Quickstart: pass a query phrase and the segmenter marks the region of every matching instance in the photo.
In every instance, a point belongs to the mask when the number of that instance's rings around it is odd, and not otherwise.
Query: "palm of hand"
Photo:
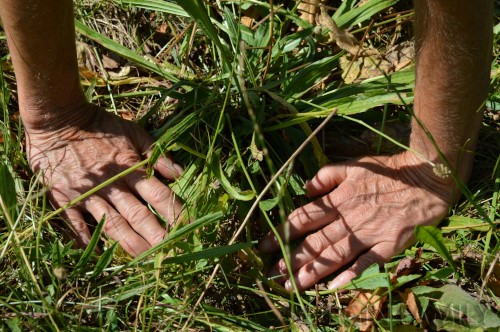
[[[153,141],[140,127],[131,122],[123,120],[93,106],[89,105],[84,125],[70,126],[59,130],[31,133],[27,131],[27,147],[30,164],[35,171],[43,170],[45,183],[49,187],[51,203],[56,207],[61,207],[101,183],[141,161],[146,156]],[[104,230],[113,239],[119,242],[126,251],[135,256],[161,241],[165,234],[165,229],[160,224],[152,212],[142,203],[141,199],[152,205],[159,213],[171,221],[176,218],[182,207],[168,187],[155,177],[146,178],[145,169],[140,169],[105,187],[76,206],[64,210],[63,215],[70,223],[77,236],[77,241],[82,245],[86,245],[90,239],[90,233],[83,216],[84,211],[90,213],[97,221],[106,215]],[[181,169],[168,158],[161,158],[155,168],[162,176],[172,179],[179,176]]]
[[[346,283],[374,263],[382,264],[390,259],[393,255],[398,254],[414,241],[413,234],[415,225],[435,225],[445,216],[452,194],[449,184],[438,180],[427,163],[415,163],[407,152],[395,156],[367,157],[353,161],[324,167],[318,173],[306,186],[310,196],[326,195],[292,212],[287,222],[277,229],[281,238],[287,236],[292,240],[311,232],[290,256],[293,275],[298,288],[302,290],[313,285],[323,278],[337,271],[351,262],[355,262],[350,267],[335,278],[328,287],[336,288]],[[284,275],[280,279],[290,291],[292,287],[286,265],[283,259],[270,270],[270,275]],[[270,252],[278,249],[278,244],[274,235],[268,234],[261,244],[261,251]]]

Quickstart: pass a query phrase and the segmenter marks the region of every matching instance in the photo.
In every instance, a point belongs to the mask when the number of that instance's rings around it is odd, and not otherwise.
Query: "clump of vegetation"
[[[133,260],[100,232],[104,221],[95,221],[94,235],[88,249],[76,249],[65,235],[60,217],[52,212],[37,175],[32,173],[23,154],[23,131],[17,110],[16,86],[10,61],[4,46],[0,71],[0,102],[3,112],[0,123],[0,203],[0,312],[2,330],[260,330],[277,329],[308,330],[439,329],[451,331],[498,329],[500,303],[499,204],[500,182],[500,88],[499,56],[500,24],[496,24],[491,88],[470,187],[471,197],[458,202],[441,228],[423,227],[416,231],[420,242],[381,268],[372,266],[340,293],[325,290],[321,284],[306,293],[289,293],[266,277],[266,269],[277,259],[259,254],[253,247],[266,231],[284,220],[287,214],[307,202],[302,185],[325,163],[368,153],[390,153],[407,144],[414,85],[411,2],[400,0],[333,1],[325,13],[334,18],[311,23],[301,18],[295,1],[226,1],[222,2],[135,0],[108,1],[78,0],[75,5],[80,72],[88,100],[145,127],[157,141],[149,165],[163,152],[169,151],[187,170],[171,187],[185,203],[185,218],[172,227],[162,243]],[[335,110],[336,114],[317,137],[310,134]],[[357,54],[350,49],[355,39],[363,50]],[[307,139],[311,141],[295,158],[291,157]],[[332,36],[332,21],[344,37]]]

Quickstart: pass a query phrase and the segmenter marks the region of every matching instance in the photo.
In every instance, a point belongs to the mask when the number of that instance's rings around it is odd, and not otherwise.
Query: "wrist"
[[[479,123],[471,123],[466,134],[441,133],[434,135],[425,128],[422,128],[418,122],[414,120],[412,126],[412,131],[410,139],[410,149],[414,151],[413,155],[426,162],[434,168],[434,172],[439,176],[443,176],[447,174],[450,179],[452,179],[451,173],[455,174],[458,179],[463,182],[467,182],[472,166],[479,127]]]
[[[30,107],[25,105],[19,108],[23,124],[27,132],[31,134],[60,131],[59,130],[70,127],[77,127],[82,128],[92,119],[95,113],[95,107],[90,104],[83,98],[75,98],[74,100],[70,101],[65,105],[59,104],[55,106],[50,105],[50,103],[45,103],[42,108],[37,105]]]

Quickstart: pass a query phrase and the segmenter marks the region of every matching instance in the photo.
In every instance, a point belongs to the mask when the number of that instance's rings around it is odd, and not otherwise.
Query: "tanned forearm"
[[[487,95],[489,82],[492,33],[493,1],[489,0],[474,1],[464,0],[415,0],[416,20],[417,75],[415,91],[415,114],[431,134],[438,146],[462,180],[467,179],[482,117],[482,108]],[[410,146],[434,162],[441,161],[436,149],[415,120],[414,120]]]
[[[0,13],[15,71],[18,88],[20,110],[23,121],[28,130],[44,130],[52,127],[63,126],[65,122],[72,121],[71,117],[80,116],[74,112],[67,112],[68,108],[74,110],[78,105],[86,102],[80,86],[76,56],[73,10],[71,0],[0,0]]]

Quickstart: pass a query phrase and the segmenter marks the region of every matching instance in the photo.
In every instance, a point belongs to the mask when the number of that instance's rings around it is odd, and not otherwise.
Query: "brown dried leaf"
[[[119,116],[125,120],[134,121],[136,117],[135,118],[135,114],[130,111],[126,110],[123,110],[119,111]]]
[[[494,267],[492,272],[489,276],[487,280],[487,286],[493,291],[495,295],[500,296],[500,263],[496,263]]]
[[[246,16],[243,16],[241,19],[241,23],[245,26],[249,28],[251,28],[254,22],[254,19],[250,17]]]
[[[103,55],[102,59],[103,67],[106,69],[116,69],[120,66],[118,62],[111,58],[105,55]]]
[[[319,6],[321,1],[319,0],[310,0],[306,1],[301,1],[299,5],[298,6],[298,11],[300,14],[300,18],[310,23],[310,24],[314,24],[314,20],[316,15],[318,12]]]
[[[422,319],[420,316],[418,307],[415,296],[410,288],[407,288],[404,293],[400,293],[402,298],[406,304],[408,309],[418,323],[422,323]]]
[[[366,292],[360,292],[354,297],[348,306],[345,310],[345,314],[353,320],[357,325],[360,331],[367,331],[371,330],[375,320],[379,315],[381,311],[382,306],[385,301],[387,297],[378,295],[374,293]]]
[[[413,258],[409,257],[406,257],[399,262],[395,272],[391,279],[392,283],[396,283],[398,277],[409,275],[419,270],[421,266],[421,264],[419,261],[418,257]]]

